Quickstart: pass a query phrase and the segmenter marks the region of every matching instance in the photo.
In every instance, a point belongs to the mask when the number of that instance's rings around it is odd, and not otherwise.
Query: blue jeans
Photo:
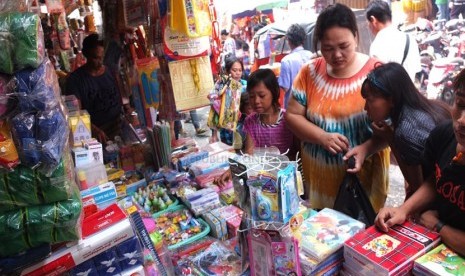
[[[449,20],[449,8],[447,3],[445,4],[437,4],[439,11],[439,19]]]
[[[196,130],[200,128],[200,125],[198,115],[196,110],[191,110],[190,112],[190,116],[195,129]],[[176,120],[174,123],[175,140],[176,138],[176,141],[179,137],[180,132],[182,128],[182,124],[180,120]]]

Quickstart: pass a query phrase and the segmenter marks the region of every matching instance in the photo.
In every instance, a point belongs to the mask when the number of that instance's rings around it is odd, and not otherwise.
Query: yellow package
[[[239,112],[241,93],[242,87],[240,83],[236,81],[231,79],[230,85],[225,87],[226,88],[221,96],[222,97],[221,106],[219,117],[219,121],[218,126],[221,128],[227,129],[235,132],[239,116]]]
[[[170,0],[170,14],[169,27],[190,37],[211,36],[212,30],[209,9],[209,0]]]

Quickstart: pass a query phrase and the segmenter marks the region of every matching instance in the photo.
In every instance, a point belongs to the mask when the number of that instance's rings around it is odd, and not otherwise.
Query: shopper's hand
[[[343,160],[347,162],[351,157],[354,157],[355,161],[355,167],[350,169],[350,165],[346,172],[352,173],[356,173],[360,171],[366,158],[367,153],[366,152],[365,148],[362,146],[357,146],[351,149],[344,155]]]
[[[232,178],[231,171],[228,169],[215,181],[219,187],[224,187],[230,181],[232,181]]]
[[[391,144],[394,138],[394,127],[390,124],[389,124],[384,121],[379,121],[381,122],[372,123],[371,126],[373,131],[373,135],[380,137],[387,141],[390,145]]]
[[[348,139],[344,135],[337,133],[330,133],[326,132],[321,138],[323,148],[333,154],[337,154],[339,153],[346,152],[347,151],[349,147],[349,143]]]
[[[398,224],[402,224],[407,218],[407,213],[403,210],[401,208],[395,207],[385,207],[380,210],[376,218],[375,219],[375,225],[382,231],[387,232],[391,226]]]
[[[420,215],[418,222],[427,228],[431,230],[434,230],[434,227],[438,222],[439,221],[438,212],[433,210],[429,210],[424,212]]]

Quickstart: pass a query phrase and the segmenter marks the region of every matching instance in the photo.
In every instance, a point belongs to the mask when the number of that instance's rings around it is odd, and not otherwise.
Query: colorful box
[[[83,141],[83,145],[88,151],[88,156],[89,162],[99,162],[103,164],[104,164],[103,155],[102,144],[95,139],[90,139]]]
[[[91,132],[91,119],[89,113],[85,110],[79,110],[81,111],[70,112],[69,115],[68,120],[70,131],[70,144],[74,147],[78,147],[82,145],[82,141],[90,139],[92,137]]]
[[[100,210],[105,208],[111,204],[116,202],[117,194],[115,186],[113,182],[109,182],[97,186],[92,188],[81,191],[81,196],[83,202],[91,201],[97,205]]]
[[[303,222],[299,229],[302,234],[301,243],[302,251],[308,254],[319,262],[338,250],[343,247],[345,241],[359,232],[365,230],[365,224],[354,219],[342,213],[326,207],[315,215],[310,217]]]
[[[227,240],[228,238],[227,227],[226,220],[220,216],[218,216],[212,211],[210,211],[203,215],[204,220],[208,223],[211,229],[210,234],[214,237],[220,240]]]
[[[403,224],[394,226],[386,233],[379,231],[374,225],[365,231],[358,233],[344,243],[344,258],[350,268],[355,271],[363,271],[369,274],[384,275],[405,275],[411,272],[414,260],[438,244],[440,240],[439,234],[428,229],[420,225],[407,221]]]
[[[88,150],[82,147],[76,147],[72,149],[72,154],[75,166],[75,167],[79,167],[85,165],[89,163],[88,152]]]
[[[118,261],[118,256],[117,256],[115,248],[110,248],[93,258],[93,261],[98,271],[100,276],[111,275],[117,275],[121,272],[121,268]]]

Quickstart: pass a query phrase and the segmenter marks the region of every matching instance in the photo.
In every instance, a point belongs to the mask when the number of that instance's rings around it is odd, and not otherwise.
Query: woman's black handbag
[[[348,215],[353,218],[364,223],[367,227],[373,225],[375,220],[376,214],[371,203],[356,174],[348,173],[345,176],[343,181],[340,186],[334,205],[333,209],[341,212]]]

